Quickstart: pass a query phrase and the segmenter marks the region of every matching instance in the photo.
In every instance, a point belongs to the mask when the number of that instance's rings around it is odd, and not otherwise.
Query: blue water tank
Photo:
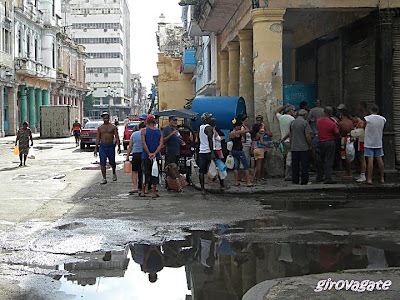
[[[199,117],[193,125],[193,129],[197,130],[200,125],[202,124],[201,115],[206,112],[211,113],[217,121],[217,129],[220,130],[226,129],[227,130],[232,130],[232,121],[237,115],[246,113],[246,106],[244,98],[240,97],[232,97],[210,96],[197,96],[192,103],[191,109],[199,114]]]
[[[316,97],[316,91],[315,84],[311,83],[294,83],[290,84],[285,84],[283,87],[283,105],[289,103],[295,106],[298,111],[300,102],[305,101],[307,102],[307,108],[313,108]]]

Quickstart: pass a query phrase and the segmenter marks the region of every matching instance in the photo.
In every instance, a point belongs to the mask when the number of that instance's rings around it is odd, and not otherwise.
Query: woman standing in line
[[[19,140],[19,152],[20,162],[19,166],[26,165],[26,160],[28,155],[29,149],[29,139],[31,142],[31,148],[33,145],[33,141],[31,129],[28,127],[28,123],[27,122],[23,122],[23,127],[18,130],[17,137],[15,143],[16,147]]]

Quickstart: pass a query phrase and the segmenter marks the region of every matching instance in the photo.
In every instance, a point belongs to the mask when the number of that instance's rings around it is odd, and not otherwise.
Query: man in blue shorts
[[[113,171],[113,181],[117,180],[116,172],[115,153],[115,146],[117,143],[118,150],[118,154],[121,153],[119,137],[117,127],[110,123],[110,117],[107,112],[103,112],[101,116],[104,122],[104,124],[99,127],[97,133],[96,143],[94,152],[94,156],[97,157],[98,148],[99,149],[100,162],[101,170],[103,178],[101,184],[107,184],[106,175],[106,161],[108,157],[108,159]],[[100,150],[99,148],[100,144]]]

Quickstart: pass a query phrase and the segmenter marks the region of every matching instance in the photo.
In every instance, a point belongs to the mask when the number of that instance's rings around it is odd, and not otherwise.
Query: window
[[[31,53],[30,50],[31,50],[30,47],[30,38],[28,33],[27,35],[27,39],[26,46],[27,44],[26,51],[26,55],[29,59]]]
[[[18,51],[19,57],[22,57],[22,34],[20,29],[19,28],[18,35]]]
[[[38,61],[38,58],[39,48],[37,39],[35,39],[35,61]]]
[[[53,41],[52,50],[52,68],[55,69],[56,65],[55,67],[56,56],[55,58],[56,54],[56,48],[54,43]]]
[[[74,41],[78,44],[107,44],[111,43],[116,44],[120,43],[119,44],[123,45],[123,42],[121,38],[75,38]]]

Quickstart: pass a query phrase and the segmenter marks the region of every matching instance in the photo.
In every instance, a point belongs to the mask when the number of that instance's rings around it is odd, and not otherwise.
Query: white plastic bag
[[[152,167],[152,171],[151,175],[154,177],[158,177],[159,176],[158,163],[156,159],[154,159],[153,162]]]
[[[350,138],[347,139],[346,152],[346,159],[351,162],[353,161],[355,157],[355,153],[354,142],[350,141]]]
[[[218,174],[218,173],[215,162],[212,160],[209,166],[209,168],[207,174],[208,178],[211,180],[213,180]]]
[[[231,141],[230,140],[227,144],[227,149],[228,151],[232,151],[233,146],[233,142]]]
[[[224,180],[227,176],[227,170],[224,171],[218,170],[218,175],[221,180]]]
[[[228,156],[225,163],[228,169],[234,169],[234,157],[232,155],[228,155]]]
[[[289,151],[286,158],[286,165],[287,167],[291,167],[292,163],[292,155],[291,151]]]
[[[30,159],[35,159],[35,153],[33,147],[30,147],[28,152],[28,156],[26,156]]]

